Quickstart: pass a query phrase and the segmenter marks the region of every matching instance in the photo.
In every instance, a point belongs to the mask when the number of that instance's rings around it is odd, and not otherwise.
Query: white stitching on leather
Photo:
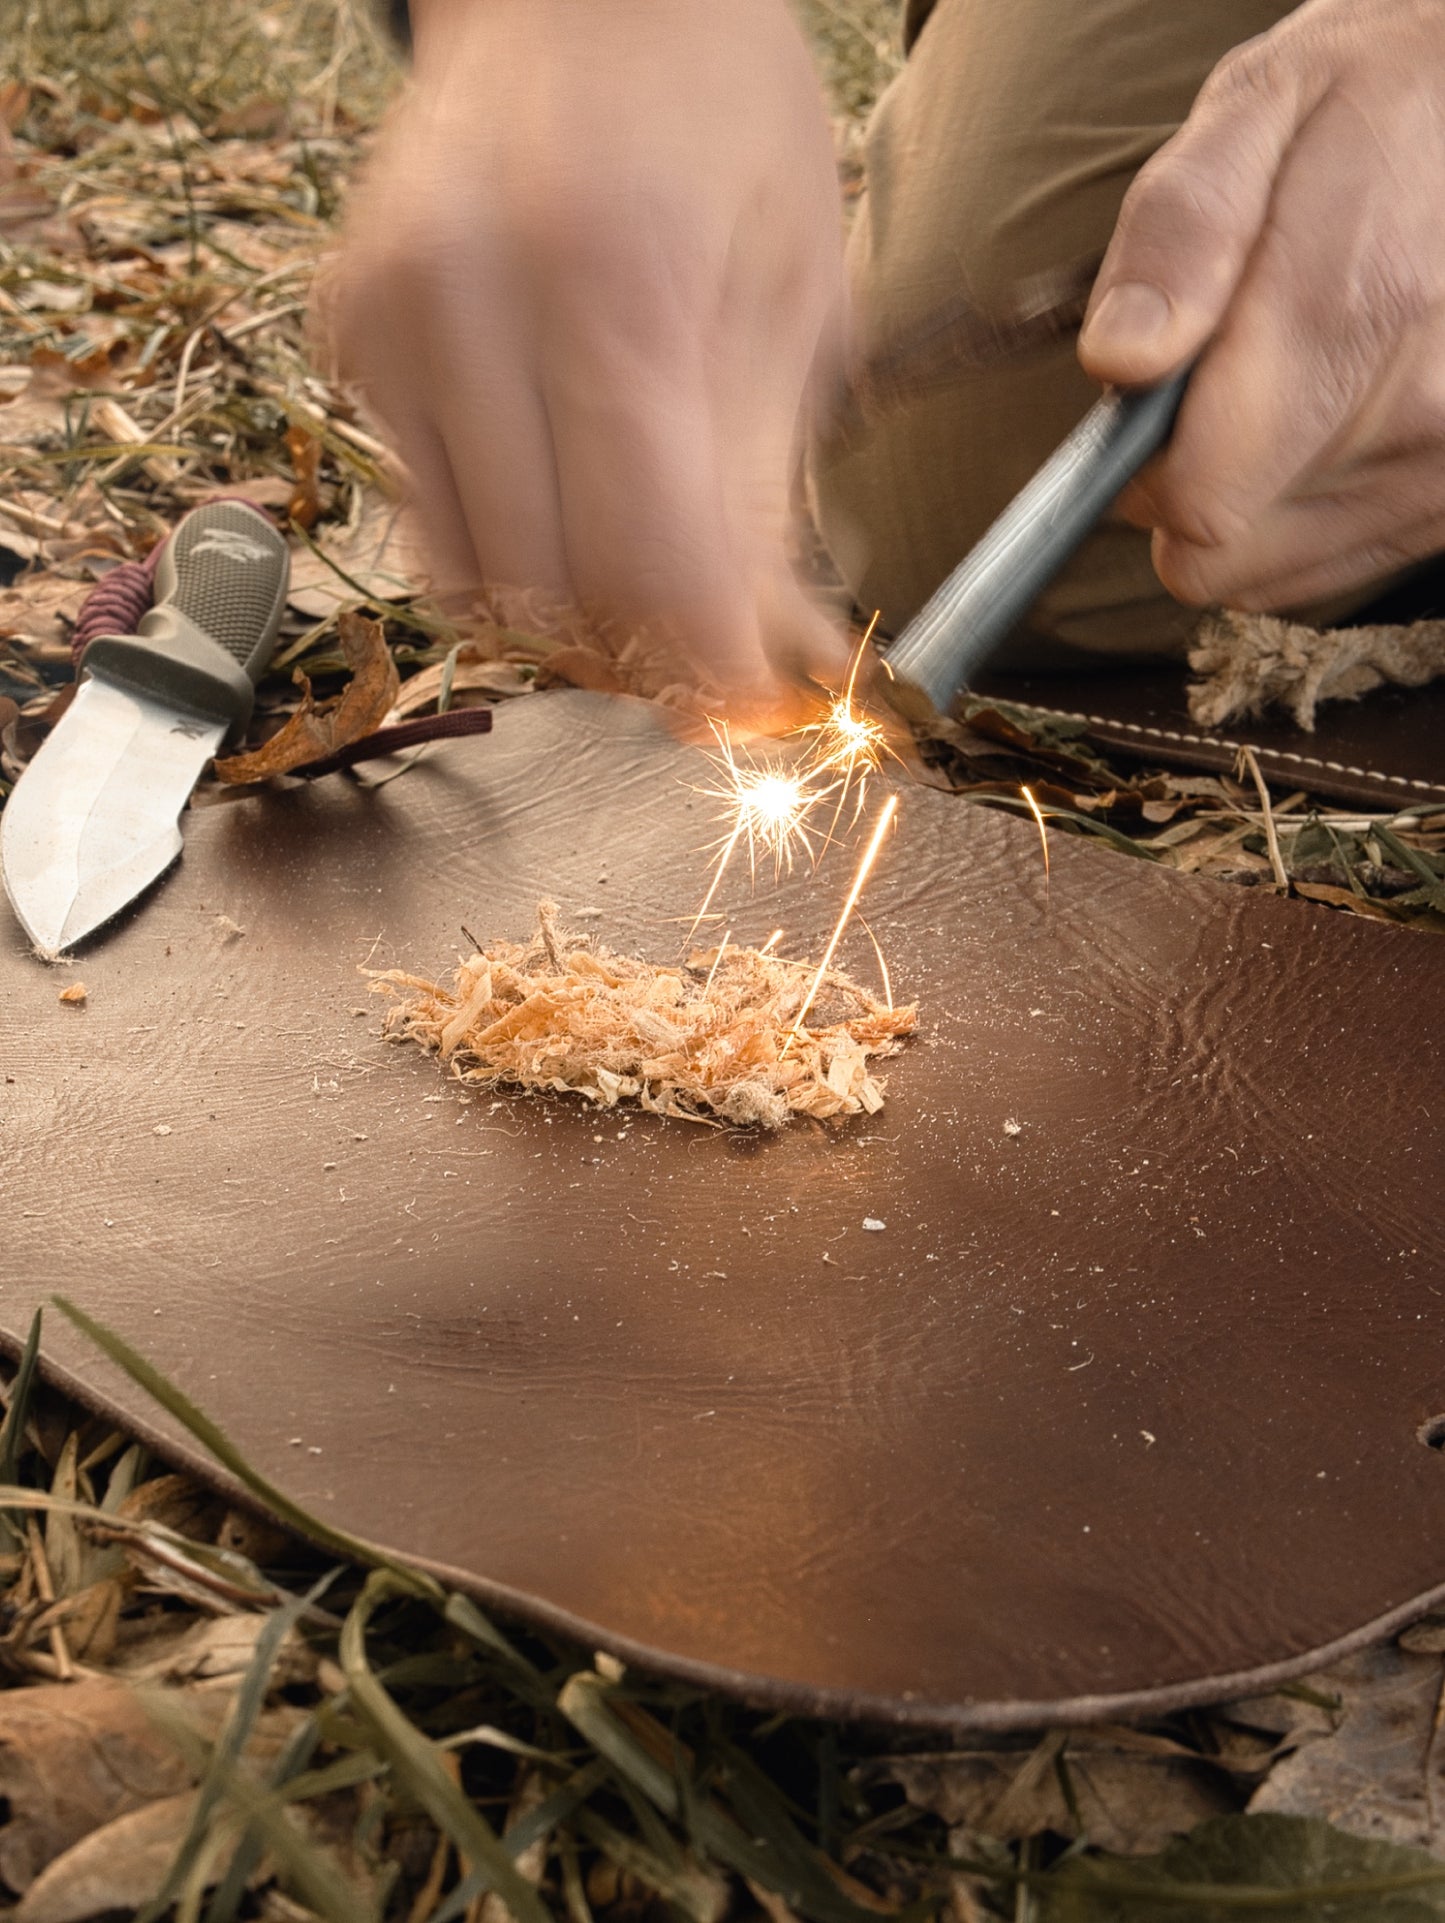
[[[1225,738],[1164,729],[1104,716],[1061,710],[1019,701],[1005,703],[1026,711],[1194,747],[1207,747],[1237,754],[1245,744]],[[1445,787],[1419,779],[1395,776],[1384,772],[1256,744],[1250,744],[1259,756],[1356,777],[1433,796],[1445,794]]]

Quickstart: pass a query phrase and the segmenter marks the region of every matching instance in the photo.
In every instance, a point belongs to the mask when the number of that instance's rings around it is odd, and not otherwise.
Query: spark
[[[895,793],[890,795],[883,808],[855,875],[838,920],[783,1049],[783,1055],[800,1031],[804,1020],[820,988],[848,921],[858,901],[898,807],[898,797]]]
[[[1050,881],[1050,855],[1044,815],[1029,785],[1021,785],[1021,793],[1029,808],[1038,826],[1042,849],[1047,894]]]
[[[782,937],[784,930],[780,927],[775,929],[763,946],[757,951],[759,955],[767,955]]]
[[[741,838],[746,841],[754,879],[759,856],[772,858],[776,877],[791,871],[798,852],[813,856],[815,830],[809,832],[808,819],[817,805],[833,792],[834,784],[819,781],[826,771],[817,765],[795,774],[779,761],[758,761],[733,747],[726,725],[713,722],[712,727],[721,752],[709,758],[722,779],[722,785],[698,791],[725,803],[725,819],[731,818],[733,825],[723,844],[725,860]]]
[[[720,752],[708,758],[721,779],[720,784],[695,791],[724,803],[723,819],[732,822],[728,832],[721,840],[712,880],[686,938],[690,941],[711,905],[738,844],[746,843],[751,877],[755,884],[759,859],[772,858],[775,876],[791,871],[800,851],[816,866],[816,829],[809,829],[809,818],[820,803],[833,794],[837,783],[824,780],[826,770],[816,766],[796,775],[781,763],[755,760],[745,750],[735,750],[725,723],[710,722]]]
[[[822,718],[799,729],[798,734],[813,737],[812,766],[820,773],[836,773],[840,782],[839,798],[825,840],[831,840],[850,793],[855,794],[854,823],[865,806],[868,778],[879,770],[884,755],[890,752],[884,724],[855,705],[854,697],[858,673],[880,616],[876,611],[853,653],[843,692],[833,699]]]

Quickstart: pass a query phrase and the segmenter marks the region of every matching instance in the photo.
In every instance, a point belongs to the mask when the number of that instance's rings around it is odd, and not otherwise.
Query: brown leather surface
[[[63,974],[38,965],[8,923],[0,947],[0,1170],[6,1205],[0,1320],[13,1347],[37,1303],[61,1289],[122,1332],[214,1414],[256,1465],[315,1511],[513,1607],[665,1668],[805,1708],[963,1725],[1099,1714],[1224,1694],[1400,1617],[1445,1587],[1445,1462],[1416,1432],[1445,1408],[1445,1260],[1438,1109],[1445,1044],[1445,943],[1174,874],[1058,837],[1048,893],[1031,829],[933,790],[910,789],[867,906],[902,993],[922,1001],[923,1035],[891,1068],[883,1114],[841,1129],[804,1125],[763,1141],[551,1100],[468,1097],[417,1052],[382,1044],[357,964],[436,966],[473,931],[522,934],[544,890],[615,943],[666,952],[701,893],[710,810],[681,781],[695,765],[640,708],[561,694],[505,706],[492,738],[452,745],[380,789],[336,781],[193,812],[181,865],[143,908]],[[742,940],[784,924],[796,952],[818,947],[847,877],[830,870],[731,904]],[[175,1435],[55,1314],[45,1336],[50,1367],[137,1427]],[[78,974],[90,1001],[62,1008],[56,992]],[[843,959],[870,966],[861,933]]]
[[[1241,743],[1254,747],[1267,781],[1379,810],[1445,805],[1445,679],[1415,690],[1384,688],[1356,702],[1331,702],[1320,709],[1314,732],[1306,734],[1281,714],[1215,731],[1203,729],[1190,718],[1185,696],[1186,670],[1182,666],[1117,670],[1083,675],[991,675],[979,681],[980,694],[1089,722],[1089,734],[1103,746],[1156,765],[1224,771],[1234,766]]]

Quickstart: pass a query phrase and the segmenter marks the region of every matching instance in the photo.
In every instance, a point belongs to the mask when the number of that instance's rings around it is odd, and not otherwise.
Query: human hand
[[[1163,583],[1182,601],[1260,610],[1303,605],[1370,582],[1445,547],[1445,13],[1438,0],[1309,0],[1273,29],[1233,52],[1212,74],[1183,128],[1141,172],[1126,198],[1079,340],[1082,364],[1100,379],[1127,385],[1154,382],[1203,351],[1171,442],[1120,503],[1126,518],[1154,530],[1153,559]]]
[[[351,206],[341,257],[326,298],[340,361],[379,412],[413,478],[439,587],[489,582],[547,589],[617,616],[668,627],[714,679],[735,690],[762,692],[774,667],[829,660],[842,646],[794,582],[784,551],[799,408],[818,360],[837,355],[842,324],[841,224],[830,134],[809,59],[783,0],[412,0],[415,82],[386,131],[367,182]]]

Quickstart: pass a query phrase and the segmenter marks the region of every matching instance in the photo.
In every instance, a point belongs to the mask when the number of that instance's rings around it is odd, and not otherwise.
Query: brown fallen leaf
[[[338,634],[353,676],[338,696],[318,703],[313,696],[309,680],[299,672],[295,678],[304,691],[301,705],[276,734],[256,750],[216,760],[215,771],[220,781],[233,785],[257,782],[325,758],[376,731],[395,702],[401,684],[380,624],[350,611],[339,618]]]
[[[426,579],[424,559],[413,520],[388,499],[371,501],[355,528],[324,532],[315,549],[300,547],[293,553],[288,595],[289,606],[314,619],[328,618],[358,599],[358,590],[387,601],[410,597]]]
[[[616,694],[624,691],[625,682],[613,664],[605,655],[583,646],[571,646],[558,649],[548,655],[538,672],[539,686],[567,685],[593,692]]]
[[[25,578],[24,585],[0,591],[0,637],[52,647],[58,651],[68,647],[69,631],[90,588],[88,582],[67,580],[53,574],[41,574]],[[4,434],[3,419],[6,410],[0,408],[0,439]]]
[[[450,686],[450,707],[469,705],[468,696],[486,698],[514,696],[533,691],[536,681],[519,664],[495,658],[475,642],[463,642],[456,651]],[[402,684],[401,692],[387,720],[395,722],[432,709],[440,697],[447,663],[442,661],[425,668]]]
[[[1398,919],[1379,903],[1350,889],[1329,884],[1295,881],[1293,885],[1294,893],[1303,899],[1343,909],[1366,918],[1393,923]]]
[[[190,1822],[197,1792],[188,1790],[125,1813],[75,1843],[41,1872],[13,1912],[15,1923],[78,1923],[119,1910],[139,1909],[159,1888]],[[222,1867],[219,1863],[207,1883],[215,1881]]]
[[[46,1865],[85,1836],[128,1810],[187,1789],[193,1780],[189,1766],[169,1739],[159,1732],[133,1689],[105,1679],[0,1691],[0,1793],[9,1805],[9,1819],[0,1831],[0,1876],[13,1892],[26,1891]],[[217,1724],[226,1699],[218,1697]]]
[[[178,1630],[175,1617],[162,1617],[151,1633],[129,1642],[117,1665],[120,1674],[131,1683],[234,1687],[254,1660],[257,1642],[266,1625],[266,1616],[249,1611],[244,1614],[204,1618]],[[272,1687],[294,1686],[310,1681],[315,1676],[319,1659],[294,1629],[285,1636],[277,1652],[271,1675]]]
[[[1086,1836],[1092,1844],[1118,1854],[1151,1854],[1207,1818],[1238,1807],[1217,1773],[1181,1745],[1145,1732],[1108,1726],[1096,1731],[1053,1731],[1030,1749],[994,1748],[878,1760],[869,1774],[898,1783],[911,1805],[936,1813],[952,1828],[1011,1842],[1050,1831],[1067,1836]]]
[[[32,395],[43,398],[62,395],[79,390],[101,390],[111,387],[135,356],[135,347],[123,338],[116,337],[96,345],[83,355],[73,358],[50,346],[40,345],[31,351],[30,364],[33,371],[29,390]]]
[[[319,470],[322,447],[321,441],[304,427],[292,423],[285,432],[285,443],[295,476],[295,482],[287,501],[289,516],[301,527],[310,530],[320,515]]]
[[[84,983],[78,981],[69,985],[60,992],[58,998],[61,1004],[71,1006],[79,1006],[85,1004],[87,997],[87,990]]]
[[[1438,1742],[1439,1712],[1445,1671],[1438,1656],[1417,1654],[1386,1646],[1364,1650],[1308,1680],[1311,1690],[1340,1699],[1337,1727],[1306,1740],[1271,1772],[1249,1803],[1250,1814],[1266,1812],[1323,1819],[1352,1834],[1440,1852],[1445,1845],[1440,1822],[1440,1800],[1445,1774]]]

